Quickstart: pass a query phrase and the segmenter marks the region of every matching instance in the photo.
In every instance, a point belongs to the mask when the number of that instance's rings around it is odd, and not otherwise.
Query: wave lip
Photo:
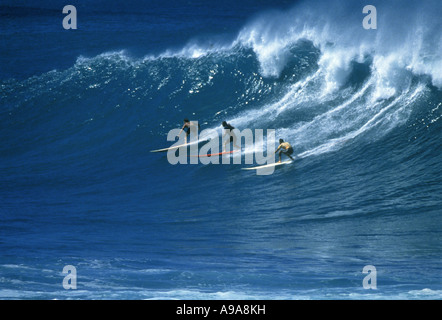
[[[408,1],[406,5],[396,6],[391,3],[385,2],[376,4],[378,15],[378,28],[374,30],[365,30],[362,26],[362,9],[366,4],[361,1],[344,2],[340,1],[323,1],[315,4],[315,11],[307,4],[300,4],[285,12],[275,11],[259,16],[241,30],[236,41],[245,46],[253,48],[261,65],[263,75],[277,77],[282,70],[290,55],[290,48],[301,39],[309,40],[322,51],[322,63],[327,65],[328,71],[336,73],[334,77],[338,81],[349,68],[349,63],[353,60],[359,61],[370,55],[378,59],[385,56],[390,57],[380,68],[396,64],[419,75],[426,74],[432,77],[433,85],[442,88],[442,32],[440,26],[440,18],[435,12],[440,11],[440,4],[436,1],[421,2],[417,1]]]

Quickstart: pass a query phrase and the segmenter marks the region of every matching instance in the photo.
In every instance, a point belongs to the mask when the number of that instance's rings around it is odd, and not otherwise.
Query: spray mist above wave
[[[440,22],[440,2],[433,1],[380,2],[375,4],[377,9],[377,30],[365,30],[362,25],[363,16],[362,9],[366,3],[359,1],[324,1],[315,3],[314,7],[308,2],[302,3],[285,12],[275,11],[265,13],[243,28],[236,41],[253,48],[261,64],[262,73],[266,76],[278,77],[291,55],[291,47],[302,39],[310,40],[323,53],[319,65],[328,71],[329,80],[339,84],[350,71],[350,63],[354,60],[362,63],[368,56],[373,57],[373,69],[390,74],[397,68],[407,69],[416,74],[426,74],[432,77],[433,86],[442,87],[442,30]],[[387,76],[380,73],[380,77]]]

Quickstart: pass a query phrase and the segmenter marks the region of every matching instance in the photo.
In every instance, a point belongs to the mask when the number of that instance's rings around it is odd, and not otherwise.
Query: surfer
[[[223,152],[225,152],[227,143],[233,142],[234,147],[241,149],[241,147],[236,145],[237,139],[237,138],[235,134],[232,130],[236,129],[231,125],[229,124],[225,121],[224,122],[223,120],[222,125],[225,130],[225,134],[224,132],[223,138],[223,140],[226,135],[229,135],[229,138],[226,140],[225,141],[223,145]]]
[[[200,129],[200,125],[196,122],[196,123],[189,121],[189,119],[185,118],[184,120],[184,124],[181,130],[178,135],[179,136],[183,130],[186,134],[185,139],[185,144],[187,144],[187,141],[190,134],[191,130],[195,130],[196,132],[193,133],[197,133],[198,129]]]
[[[275,152],[275,155],[281,148],[281,151],[279,151],[279,164],[281,161],[281,154],[285,154],[286,155],[293,161],[295,160],[291,157],[291,154],[293,154],[293,149],[290,143],[286,142],[285,143],[283,139],[279,139],[279,145]]]

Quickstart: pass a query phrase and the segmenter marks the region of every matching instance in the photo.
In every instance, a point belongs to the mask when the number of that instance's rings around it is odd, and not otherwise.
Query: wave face
[[[64,265],[76,265],[83,281],[73,298],[222,299],[302,299],[306,298],[371,299],[441,299],[440,268],[441,188],[442,40],[438,1],[410,1],[400,7],[394,2],[376,1],[378,30],[363,29],[362,2],[325,1],[316,3],[300,2],[282,10],[265,10],[246,22],[233,36],[195,35],[187,44],[136,57],[128,50],[109,51],[93,56],[80,56],[72,66],[22,79],[9,78],[1,81],[0,106],[0,187],[2,223],[0,269],[4,286],[0,291],[1,298],[72,298],[57,282]],[[241,165],[170,165],[165,156],[148,152],[172,144],[165,140],[170,129],[179,128],[184,118],[197,119],[203,128],[218,133],[224,120],[241,129],[276,129],[276,136],[292,143],[298,161],[263,178],[241,170]],[[362,289],[362,268],[367,264],[377,266],[379,291],[373,293]],[[219,16],[216,24],[217,28],[227,17]]]

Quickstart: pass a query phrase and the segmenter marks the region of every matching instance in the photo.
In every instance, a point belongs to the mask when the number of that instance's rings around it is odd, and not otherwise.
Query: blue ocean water
[[[0,299],[440,299],[442,295],[442,253],[441,246],[442,168],[441,159],[442,69],[441,2],[433,1],[370,1],[377,8],[377,30],[367,30],[362,27],[364,1],[221,1],[185,0],[141,1],[2,1],[0,8]],[[240,129],[276,129],[276,136],[292,143],[297,160],[267,176],[241,170],[246,164],[169,164],[166,154],[149,151],[169,146],[168,131],[181,127],[184,117],[199,121],[201,127],[219,133],[223,119]],[[77,8],[78,30],[64,30],[62,8],[69,3]],[[76,267],[78,288],[67,291],[63,286],[63,268],[68,265]],[[364,266],[376,267],[376,289],[364,289]]]

